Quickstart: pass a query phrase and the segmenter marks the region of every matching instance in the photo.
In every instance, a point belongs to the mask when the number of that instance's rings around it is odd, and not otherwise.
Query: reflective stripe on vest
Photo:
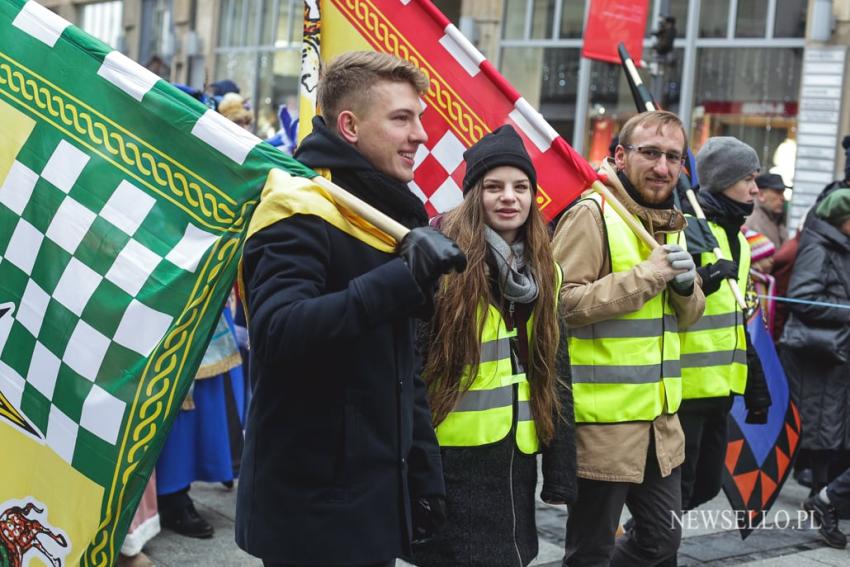
[[[690,327],[681,331],[683,399],[725,397],[731,394],[743,394],[746,386],[747,370],[745,324],[744,316],[734,297],[728,283],[722,282],[718,290],[706,297],[704,316]],[[746,290],[749,276],[751,249],[743,233],[738,232],[740,251],[738,282],[741,291]],[[725,258],[732,258],[731,248],[725,230],[714,222],[707,222]],[[701,256],[701,265],[717,262],[713,252],[703,252]]]
[[[608,320],[568,330],[576,423],[611,423],[631,421],[651,421],[663,413],[676,413],[681,400],[681,378],[679,352],[678,320],[665,290],[645,303],[640,310]],[[597,196],[587,197],[596,201],[601,207],[606,228],[612,273],[629,271],[649,257],[651,250],[637,237],[620,217]],[[684,244],[683,232],[666,235],[666,242]]]
[[[516,329],[509,331],[499,309],[488,303],[483,327],[478,371],[468,391],[462,396],[454,410],[435,429],[440,446],[478,446],[499,442],[508,435],[513,424],[514,388],[517,393],[516,444],[523,453],[534,454],[539,450],[539,442],[530,406],[531,389],[525,373],[513,374],[510,339],[517,336]],[[556,265],[555,308],[562,279],[560,267]],[[527,336],[531,342],[535,316],[533,312],[526,324]],[[466,368],[460,382],[466,384],[469,378],[469,368]],[[478,320],[482,318],[483,306],[478,307]]]

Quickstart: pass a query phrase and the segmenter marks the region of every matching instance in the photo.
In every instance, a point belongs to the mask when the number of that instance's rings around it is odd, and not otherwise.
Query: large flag
[[[112,566],[172,420],[189,388],[233,280],[245,232],[270,168],[277,165],[296,175],[311,177],[315,174],[35,2],[0,0],[0,359],[0,565]],[[275,176],[287,184],[285,172]]]
[[[762,315],[761,309],[757,309],[748,322],[747,328],[754,346],[761,361],[772,400],[767,423],[758,425],[745,423],[746,410],[742,396],[736,397],[729,419],[729,429],[723,481],[723,488],[733,509],[745,512],[737,517],[740,534],[745,539],[761,523],[776,499],[791,470],[790,466],[798,451],[801,422],[797,407],[791,397],[787,379]]]
[[[504,124],[512,124],[523,138],[538,173],[537,205],[548,220],[555,217],[597,178],[592,169],[494,67],[429,0],[306,0],[301,86],[300,138],[309,132],[315,109],[315,93],[320,61],[327,61],[346,51],[372,50],[390,53],[414,64],[430,79],[430,88],[423,98],[425,109],[422,120],[429,139],[421,146],[414,159],[414,180],[409,187],[425,204],[430,214],[450,210],[462,200],[462,181],[465,171],[462,152],[486,134]]]

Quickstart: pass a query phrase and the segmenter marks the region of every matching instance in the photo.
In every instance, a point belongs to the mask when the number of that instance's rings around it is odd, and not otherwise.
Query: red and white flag
[[[315,103],[310,94],[315,93],[317,60],[326,61],[343,52],[369,49],[393,54],[414,64],[428,76],[431,85],[423,98],[424,107],[423,122],[429,141],[421,146],[415,157],[414,181],[410,183],[411,190],[421,198],[431,214],[450,210],[462,201],[462,181],[465,171],[462,153],[486,134],[504,124],[512,124],[522,137],[538,173],[537,204],[546,219],[552,219],[583,192],[598,177],[587,161],[575,151],[429,0],[320,0],[305,2],[305,26],[301,105],[301,138],[310,130],[310,118],[315,112]]]

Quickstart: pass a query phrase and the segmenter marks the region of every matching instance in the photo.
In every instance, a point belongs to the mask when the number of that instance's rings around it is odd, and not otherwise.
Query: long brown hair
[[[434,426],[440,424],[455,407],[460,399],[468,390],[478,370],[480,359],[480,346],[484,320],[478,320],[477,313],[483,299],[485,306],[492,298],[498,306],[501,298],[493,298],[487,272],[487,246],[484,234],[485,221],[482,201],[483,183],[480,179],[466,196],[462,204],[444,216],[441,229],[467,254],[468,265],[464,273],[445,276],[435,299],[435,312],[428,341],[428,357],[423,375],[428,386]],[[539,211],[533,202],[528,217],[517,236],[525,241],[526,262],[535,277],[538,287],[528,375],[531,391],[530,404],[539,439],[547,444],[554,436],[555,422],[561,414],[558,396],[555,362],[559,340],[559,330],[555,305],[554,266],[547,228]],[[461,383],[466,365],[471,368],[465,383]]]

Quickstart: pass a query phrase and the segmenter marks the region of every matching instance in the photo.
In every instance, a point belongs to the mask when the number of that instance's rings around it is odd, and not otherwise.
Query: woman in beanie
[[[543,500],[563,505],[575,498],[575,453],[572,405],[567,385],[568,364],[565,346],[560,340],[557,300],[562,274],[552,258],[546,225],[535,204],[536,172],[521,139],[511,126],[503,126],[483,138],[465,153],[464,203],[442,217],[441,228],[468,255],[467,271],[444,278],[435,299],[435,314],[424,336],[427,351],[424,377],[428,387],[433,420],[441,449],[447,494],[447,523],[434,539],[414,547],[414,563],[423,566],[526,566],[538,553],[538,539],[535,521],[535,493],[537,481],[537,453],[543,452]]]
[[[850,223],[850,188],[837,188],[819,202],[806,219],[787,294],[789,298],[813,303],[789,303],[790,315],[781,339],[781,358],[793,392],[797,396],[802,422],[801,449],[811,450],[813,475],[813,493],[818,491],[829,482],[829,464],[838,451],[850,450],[850,309]],[[821,529],[821,533],[828,538],[833,535]],[[822,521],[827,528],[828,518]]]

